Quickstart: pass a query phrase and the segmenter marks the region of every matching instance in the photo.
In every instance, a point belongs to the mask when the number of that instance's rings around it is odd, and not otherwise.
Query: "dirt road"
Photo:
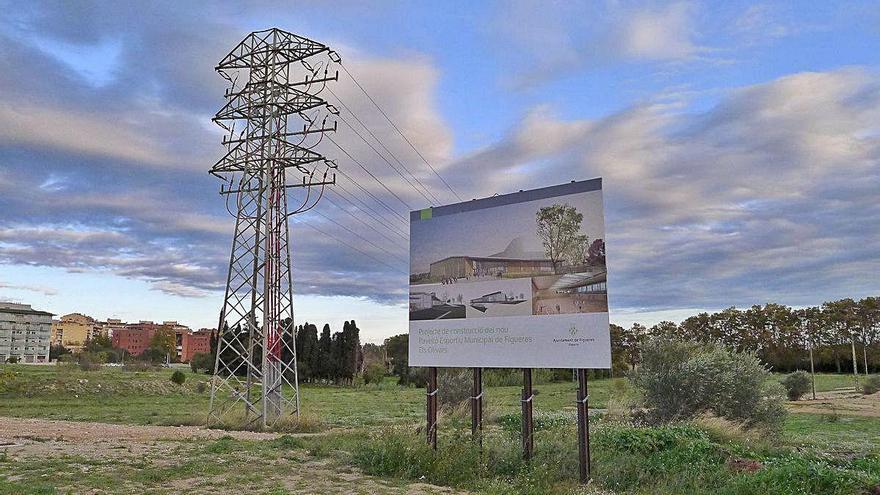
[[[870,395],[864,395],[849,389],[836,390],[818,393],[816,400],[812,400],[809,395],[799,401],[787,403],[792,412],[798,412],[816,414],[837,414],[851,416],[880,417],[880,392]]]
[[[208,494],[233,492],[277,495],[290,494],[376,494],[380,495],[455,494],[463,492],[421,483],[405,483],[369,477],[344,463],[313,457],[303,450],[273,446],[272,440],[282,436],[274,433],[232,432],[195,427],[143,426],[0,417],[0,493],[43,493]]]

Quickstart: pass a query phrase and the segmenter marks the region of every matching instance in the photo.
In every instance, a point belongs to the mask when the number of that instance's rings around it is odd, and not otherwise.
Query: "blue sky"
[[[620,323],[676,320],[695,311],[775,301],[796,306],[877,293],[880,244],[880,54],[880,6],[875,2],[336,2],[134,3],[0,1],[0,299],[19,300],[61,314],[78,310],[100,318],[176,320],[195,327],[215,325],[232,227],[208,170],[221,155],[220,132],[209,120],[223,102],[224,81],[212,71],[216,62],[250,31],[276,25],[335,47],[353,73],[462,197],[470,198],[601,176],[604,180],[611,319]],[[369,258],[300,224],[293,224],[297,320],[340,323],[355,317],[369,341],[406,330],[406,242],[392,235],[377,248],[354,240]],[[443,202],[454,199],[344,75],[333,90]],[[415,209],[429,205],[351,132],[340,126],[338,140]],[[342,238],[354,238],[326,218],[333,218],[366,238],[383,226],[366,227],[329,202],[299,219]],[[405,215],[407,208],[331,148],[324,148],[356,181]]]

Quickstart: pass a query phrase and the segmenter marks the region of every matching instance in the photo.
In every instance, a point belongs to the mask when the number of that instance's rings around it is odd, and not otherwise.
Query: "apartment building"
[[[35,310],[30,305],[5,302],[0,302],[0,362],[6,362],[11,358],[16,358],[19,362],[30,363],[40,363],[49,361],[49,351],[51,336],[52,313]]]
[[[73,352],[80,352],[84,347],[88,340],[100,335],[106,335],[104,328],[98,321],[86,315],[79,313],[72,313],[60,317],[58,320],[53,320],[51,327],[51,341],[52,345],[61,345]]]

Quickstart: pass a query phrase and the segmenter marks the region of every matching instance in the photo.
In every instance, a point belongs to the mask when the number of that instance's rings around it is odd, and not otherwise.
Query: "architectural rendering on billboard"
[[[413,366],[490,367],[608,368],[611,364],[607,298],[603,203],[600,178],[431,208],[412,212],[410,225],[409,364]]]

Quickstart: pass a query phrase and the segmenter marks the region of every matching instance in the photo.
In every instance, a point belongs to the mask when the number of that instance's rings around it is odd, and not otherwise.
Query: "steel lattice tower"
[[[335,164],[313,150],[325,133],[337,129],[326,122],[338,111],[318,96],[328,82],[338,79],[338,72],[329,75],[329,67],[341,60],[326,45],[274,28],[250,34],[220,61],[216,69],[232,86],[226,91],[226,103],[212,119],[229,134],[222,140],[228,152],[209,171],[224,181],[219,191],[226,197],[227,210],[236,218],[224,301],[215,338],[216,357],[208,424],[242,424],[252,427],[266,427],[291,414],[299,414],[299,404],[288,217],[316,206],[325,185],[335,183]],[[292,187],[302,192],[295,208],[288,210],[288,191]]]

